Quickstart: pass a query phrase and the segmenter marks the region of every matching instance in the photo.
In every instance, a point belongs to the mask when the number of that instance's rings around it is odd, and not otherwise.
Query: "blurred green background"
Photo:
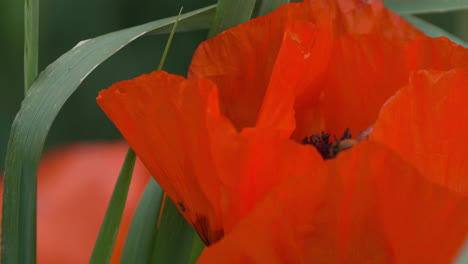
[[[110,32],[177,14],[182,5],[186,12],[215,3],[215,0],[81,0],[41,0],[40,16],[39,72],[49,64],[82,40],[92,38]],[[145,37],[137,40],[109,59],[90,74],[77,91],[67,102],[55,121],[47,140],[46,147],[77,141],[102,140],[121,138],[118,131],[99,109],[95,102],[98,91],[108,87],[114,82],[135,77],[143,73],[148,73],[156,69],[168,35]],[[4,161],[10,126],[23,98],[23,0],[1,0],[0,5],[0,156],[0,171],[4,166]],[[166,62],[165,70],[178,74],[185,75],[192,54],[196,47],[207,36],[207,30],[176,34]],[[468,32],[465,28],[468,24],[468,10],[454,12],[420,15],[425,19],[468,41]]]

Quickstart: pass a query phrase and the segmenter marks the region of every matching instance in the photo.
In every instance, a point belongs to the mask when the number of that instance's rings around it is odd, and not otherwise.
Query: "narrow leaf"
[[[401,14],[422,13],[443,12],[464,9],[468,9],[468,0],[383,0],[386,7],[397,13]]]
[[[212,8],[203,12],[193,16],[188,19],[180,20],[176,28],[176,32],[186,32],[190,31],[199,30],[209,29],[212,22],[215,14],[216,8]],[[147,35],[153,35],[170,33],[173,28],[173,24],[168,24],[168,25],[158,28],[147,33]]]
[[[290,2],[289,0],[260,0],[260,3],[258,12],[258,16],[266,15],[267,14],[275,10],[281,5],[286,4]]]
[[[468,263],[468,238],[465,242],[463,247],[461,248],[459,253],[454,262],[454,264],[464,264]]]
[[[125,207],[126,201],[136,159],[136,155],[133,150],[129,149],[126,156],[124,163],[121,170],[108,207],[96,242],[93,251],[89,264],[98,264],[109,263],[111,258],[116,238],[118,233],[123,211]]]
[[[161,263],[182,264],[188,263],[191,255],[192,247],[196,234],[193,228],[187,222],[170,199],[166,199],[160,226],[157,232],[153,246],[152,261],[151,263],[157,264]]]
[[[152,255],[153,243],[157,231],[156,229],[163,193],[162,189],[159,186],[152,178],[147,185],[137,208],[127,235],[120,263],[122,264],[145,263],[150,263]]]
[[[216,9],[216,13],[212,24],[209,33],[209,37],[212,37],[227,29],[248,21],[251,17],[255,4],[255,0],[219,0]]]
[[[438,27],[426,21],[415,16],[407,15],[403,15],[404,20],[405,19],[410,23],[421,30],[427,35],[431,37],[437,37],[444,36],[448,38],[452,41],[462,46],[467,47],[468,47],[467,43],[457,37]]]
[[[195,264],[200,256],[205,246],[203,242],[200,237],[196,233],[192,246],[192,250],[190,255],[189,264]]]
[[[178,16],[174,24],[170,33],[170,35],[167,42],[161,58],[158,66],[158,70],[162,70],[163,67],[165,63],[166,58],[173,40],[174,35],[178,26],[178,25],[183,8],[184,7],[182,7],[179,12]]]
[[[38,53],[39,23],[39,0],[25,0],[24,11],[24,23],[25,27],[24,38],[24,91],[25,95],[36,77],[38,72]]]
[[[177,17],[171,17],[100,36],[96,38],[81,42],[50,65],[39,75],[30,88],[12,125],[7,150],[5,166],[3,202],[2,237],[2,264],[28,263],[26,259],[34,260],[34,254],[25,249],[28,241],[35,238],[36,192],[36,173],[46,137],[55,118],[65,102],[77,88],[86,77],[91,72],[106,59],[135,39],[150,32],[175,23]],[[181,22],[206,13],[214,9],[214,5],[196,10],[185,14],[180,17]]]

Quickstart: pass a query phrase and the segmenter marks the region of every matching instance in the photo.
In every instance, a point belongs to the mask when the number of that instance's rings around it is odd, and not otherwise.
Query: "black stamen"
[[[344,133],[340,140],[348,139],[352,139],[352,136],[350,132],[349,128],[347,128]]]
[[[343,134],[340,139],[334,134],[334,142],[330,142],[330,134],[323,132],[319,135],[312,135],[303,139],[302,144],[314,146],[325,160],[335,158],[338,153],[342,150],[340,147],[340,142],[347,140],[352,140],[352,136],[349,129],[348,127]],[[346,147],[346,149],[348,148],[350,147]]]

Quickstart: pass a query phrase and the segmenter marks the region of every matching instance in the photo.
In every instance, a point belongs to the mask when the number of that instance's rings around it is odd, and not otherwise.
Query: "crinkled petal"
[[[150,171],[155,179],[179,207],[186,218],[202,235],[207,244],[217,239],[216,234],[222,228],[220,224],[219,208],[217,202],[220,198],[220,187],[219,180],[216,176],[213,158],[210,151],[212,144],[212,134],[221,133],[229,134],[234,128],[219,113],[216,89],[215,85],[207,80],[190,81],[178,76],[169,74],[162,71],[157,71],[150,74],[140,76],[132,80],[117,83],[108,89],[101,91],[97,101],[107,115],[117,127],[127,141]]]
[[[378,144],[370,142],[362,142],[351,150],[341,153],[336,159],[326,163],[326,168],[317,167],[317,171],[290,179],[270,193],[261,203],[222,240],[204,251],[198,263],[450,263],[463,243],[468,231],[468,199],[430,182],[395,153]]]
[[[377,141],[395,151],[432,181],[453,190],[468,195],[468,164],[465,160],[468,156],[468,143],[464,140],[468,134],[468,110],[466,106],[468,99],[468,71],[459,69],[446,72],[426,71],[415,72],[410,79],[410,84],[402,89],[383,106],[371,136],[372,140]]]
[[[206,248],[198,263],[302,263],[297,261],[299,256],[303,255],[303,245],[297,242],[297,238],[304,238],[306,234],[314,230],[313,226],[303,224],[310,221],[314,213],[318,211],[321,205],[325,182],[324,167],[324,162],[317,162],[311,170],[285,180],[268,194],[252,211],[249,215],[245,218],[223,239],[210,247]]]
[[[295,19],[311,22],[319,26],[327,25],[332,27],[332,31],[335,36],[348,35],[360,35],[369,34],[389,40],[406,41],[422,35],[422,32],[403,19],[398,15],[385,8],[381,1],[347,0],[306,0],[301,3],[291,5],[292,15]]]
[[[263,100],[264,94],[269,82],[270,77],[283,37],[283,33],[287,17],[287,7],[285,6],[264,17],[260,17],[223,32],[215,37],[204,42],[198,47],[193,57],[189,72],[189,79],[207,78],[215,82],[219,88],[220,108],[222,113],[231,120],[239,132],[242,128],[255,126],[257,115]]]
[[[370,0],[372,1],[356,0],[324,0],[327,1],[336,1],[339,8],[339,16],[336,17],[337,21],[337,31],[342,34],[351,34],[356,35],[365,34],[369,34],[390,40],[406,41],[414,38],[423,35],[421,31],[416,28],[396,14],[385,8],[382,1]]]
[[[323,104],[326,132],[339,136],[349,127],[352,134],[356,136],[374,123],[381,107],[384,102],[407,82],[407,73],[402,65],[404,64],[404,46],[398,42],[380,39],[370,36],[347,36],[339,38],[336,42],[327,78],[324,85]],[[318,133],[317,129],[311,132]]]
[[[220,105],[221,112],[230,119],[238,130],[247,127],[254,127],[259,118],[261,123],[273,116],[270,122],[286,132],[293,127],[293,117],[313,122],[317,112],[304,107],[304,95],[315,95],[307,102],[314,107],[317,92],[323,88],[316,85],[325,65],[328,64],[330,50],[332,46],[330,38],[345,35],[355,35],[372,34],[378,38],[400,42],[415,38],[422,33],[395,14],[385,9],[382,3],[378,1],[365,2],[360,0],[310,0],[299,3],[284,5],[268,15],[257,18],[221,33],[215,37],[202,43],[194,54],[189,72],[189,79],[207,78],[215,82],[219,89]],[[277,101],[267,99],[267,105],[262,107],[265,95],[272,86],[276,86],[278,82],[302,85],[309,84],[307,91],[302,87],[284,94],[286,102],[275,110],[270,106]],[[302,134],[309,128],[301,121],[296,134]],[[296,114],[290,112],[292,98],[297,99]],[[292,68],[286,66],[282,63],[301,62]],[[314,29],[313,26],[327,30],[327,33]],[[309,60],[300,61],[305,55]],[[259,116],[260,108],[265,113]],[[294,54],[302,50],[304,54]],[[286,70],[283,77],[280,73]],[[308,27],[311,31],[305,32]],[[285,119],[279,118],[286,115]]]
[[[421,69],[436,70],[441,70],[445,71],[457,68],[463,68],[468,69],[468,49],[467,49],[452,42],[448,39],[444,37],[435,38],[431,38],[424,36],[422,36],[408,43],[406,49],[406,66],[408,71],[410,72]]]
[[[333,40],[330,30],[319,28],[308,22],[289,22],[286,27],[283,42],[276,61],[262,107],[260,111],[257,126],[262,127],[273,128],[282,130],[288,137],[296,128],[296,132],[306,130],[308,133],[310,126],[315,125],[310,120],[309,115],[315,116],[316,108],[323,86],[320,85],[326,73],[333,45]],[[299,127],[296,127],[296,118]]]
[[[268,193],[282,182],[299,175],[310,173],[323,164],[323,160],[319,154],[313,148],[295,143],[287,139],[279,132],[275,132],[258,129],[247,129],[235,140],[229,140],[231,147],[223,148],[218,148],[218,153],[214,153],[217,158],[219,175],[223,184],[224,203],[223,214],[225,233],[229,233],[233,227],[251,211],[265,196]]]

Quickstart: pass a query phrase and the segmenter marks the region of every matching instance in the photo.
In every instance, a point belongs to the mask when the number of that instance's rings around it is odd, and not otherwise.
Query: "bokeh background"
[[[46,0],[40,0],[40,29],[39,66],[40,71],[80,41],[118,30],[177,14],[182,5],[185,12],[213,4],[217,0]],[[75,93],[67,102],[57,118],[46,141],[46,148],[77,141],[111,140],[120,138],[120,134],[100,110],[95,102],[98,91],[108,87],[114,82],[132,78],[144,73],[148,73],[156,69],[167,39],[167,35],[141,37],[123,49],[92,72]],[[10,127],[16,113],[20,108],[23,92],[23,0],[0,0],[0,170],[4,169],[4,162]],[[199,43],[204,40],[207,34],[206,30],[176,34],[164,70],[185,76],[193,52]],[[420,17],[443,28],[468,42],[468,10],[461,11],[420,15]]]

